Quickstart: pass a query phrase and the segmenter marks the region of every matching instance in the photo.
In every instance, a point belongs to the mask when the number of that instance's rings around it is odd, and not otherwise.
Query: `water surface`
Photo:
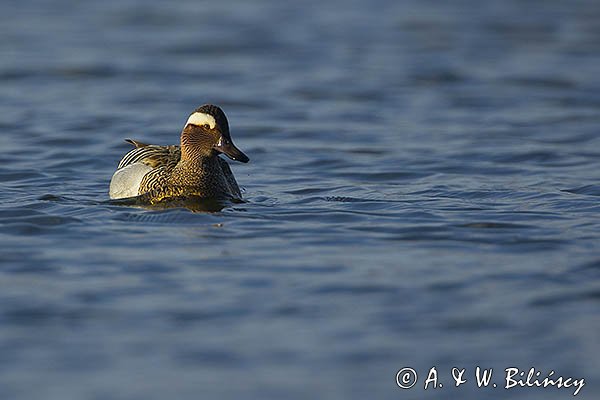
[[[451,367],[504,369],[513,366],[587,379],[578,398],[596,398],[600,392],[598,366],[600,239],[600,8],[595,3],[547,1],[518,2],[350,1],[165,3],[109,0],[100,2],[3,2],[0,6],[0,243],[0,398],[13,399],[320,398],[329,399],[497,398],[568,399],[572,389],[476,389],[472,383],[454,389],[449,372]],[[214,213],[193,213],[186,209],[147,209],[109,204],[108,182],[121,156],[129,149],[125,137],[163,145],[175,143],[188,113],[206,101],[221,105],[229,117],[233,140],[252,159],[249,164],[230,163],[247,201]],[[421,380],[415,389],[404,391],[395,386],[395,373],[406,365],[418,370]],[[422,391],[423,373],[436,365],[445,388]]]

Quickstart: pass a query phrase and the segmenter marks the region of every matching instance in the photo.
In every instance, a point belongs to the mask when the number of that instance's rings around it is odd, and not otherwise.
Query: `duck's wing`
[[[178,163],[181,157],[180,147],[175,145],[167,146],[150,145],[127,138],[126,142],[133,144],[135,148],[127,153],[122,159],[117,167],[120,169],[136,163],[142,163],[152,168],[155,168],[163,166],[169,167],[170,170]]]
[[[126,154],[120,162],[116,171],[111,180],[109,194],[111,198],[116,198],[133,197],[146,192],[165,183],[170,175],[171,171],[180,160],[181,154],[179,146],[164,146],[150,145],[129,139],[127,141],[136,147]]]

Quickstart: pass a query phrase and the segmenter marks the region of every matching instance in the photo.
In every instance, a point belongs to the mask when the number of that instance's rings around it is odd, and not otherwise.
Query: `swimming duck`
[[[206,104],[193,111],[189,117],[181,133],[180,146],[174,145],[167,146],[151,145],[129,139],[125,140],[136,147],[122,158],[110,182],[109,196],[112,200],[139,196],[141,201],[153,204],[173,198],[189,197],[218,198],[241,200],[241,192],[228,164],[218,155],[222,153],[231,159],[245,163],[249,161],[248,157],[233,144],[230,135],[228,122],[225,114],[218,106]]]

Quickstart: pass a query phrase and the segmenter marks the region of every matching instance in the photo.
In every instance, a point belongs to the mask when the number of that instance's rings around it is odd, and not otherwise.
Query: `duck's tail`
[[[149,145],[148,144],[131,139],[125,139],[125,141],[131,144],[137,148],[145,147]]]

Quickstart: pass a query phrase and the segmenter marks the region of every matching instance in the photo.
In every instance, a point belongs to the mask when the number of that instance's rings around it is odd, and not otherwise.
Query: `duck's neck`
[[[181,161],[189,163],[202,163],[206,160],[214,157],[210,139],[205,136],[193,131],[193,129],[189,129],[186,127],[181,134]]]

